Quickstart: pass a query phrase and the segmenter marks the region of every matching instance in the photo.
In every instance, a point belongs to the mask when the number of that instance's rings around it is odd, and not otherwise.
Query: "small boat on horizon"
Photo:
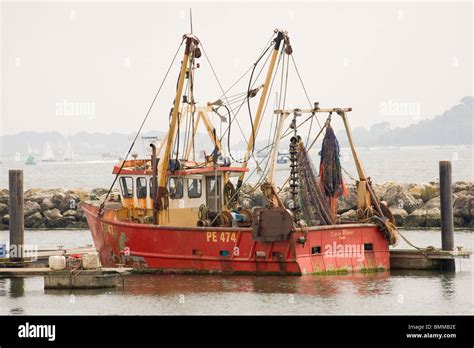
[[[33,157],[33,152],[30,144],[28,142],[28,147],[27,158],[25,162],[26,165],[36,165],[36,161],[34,155]]]
[[[44,146],[43,156],[41,160],[43,162],[56,162],[55,156],[51,146],[49,143],[50,142],[46,142]]]
[[[70,141],[68,141],[66,145],[66,147],[64,155],[64,161],[66,161],[68,162],[76,160],[78,157],[74,152]]]
[[[282,155],[280,153],[277,159],[277,164],[287,164],[288,162],[288,155]]]
[[[31,154],[29,154],[25,162],[26,165],[36,165],[36,162],[34,156]]]

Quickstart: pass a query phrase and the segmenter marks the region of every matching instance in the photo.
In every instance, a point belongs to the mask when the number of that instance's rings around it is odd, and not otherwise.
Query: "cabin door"
[[[217,178],[217,210],[216,207],[216,184],[215,177],[213,176],[207,176],[206,179],[206,204],[210,211],[218,211],[221,209],[222,205],[222,201],[221,196],[222,198],[221,187],[221,178],[219,175]]]

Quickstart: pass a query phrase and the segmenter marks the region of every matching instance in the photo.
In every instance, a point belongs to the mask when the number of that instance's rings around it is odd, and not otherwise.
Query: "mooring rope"
[[[425,248],[422,248],[418,247],[412,243],[402,234],[401,234],[399,230],[397,230],[398,235],[410,246],[418,250],[425,258],[429,259],[426,253],[428,251],[440,249],[432,246],[429,246]]]

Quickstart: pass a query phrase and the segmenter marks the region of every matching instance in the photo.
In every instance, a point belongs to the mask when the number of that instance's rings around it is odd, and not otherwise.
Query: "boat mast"
[[[383,219],[387,219],[383,223],[387,232],[389,233],[391,244],[394,237],[393,245],[396,241],[396,228],[393,224],[393,216],[388,208],[383,210],[378,198],[373,190],[371,186],[370,180],[367,176],[357,153],[353,139],[351,130],[348,119],[346,115],[346,110],[340,109],[336,111],[341,117],[343,121],[349,143],[358,174],[359,178],[357,182],[357,215],[359,219],[369,218],[373,215],[369,208],[373,206],[377,215]]]
[[[166,141],[166,145],[163,156],[160,162],[158,177],[158,192],[156,205],[158,210],[162,211],[167,208],[166,185],[171,151],[177,126],[184,83],[186,78],[189,60],[192,55],[198,58],[200,54],[198,50],[199,40],[193,34],[185,34],[182,39],[186,39],[184,55],[182,62],[174,104],[172,112],[168,135]],[[164,215],[160,213],[160,220]]]
[[[274,206],[284,206],[276,191],[274,184],[274,178],[276,167],[276,162],[278,157],[280,142],[284,124],[286,120],[290,113],[285,111],[277,114],[277,124],[273,142],[273,147],[269,161],[270,168],[269,169],[265,181],[261,186],[263,192],[270,203]]]
[[[270,85],[271,78],[273,75],[275,65],[280,48],[282,40],[288,41],[287,33],[283,30],[275,29],[275,32],[277,35],[274,41],[274,47],[262,91],[257,111],[253,125],[252,133],[249,140],[246,153],[243,161],[242,168],[247,168],[250,155],[254,147],[256,132],[257,134],[261,121],[261,119],[267,95]],[[240,174],[237,185],[237,191],[242,185],[245,174],[245,170]]]
[[[358,211],[365,212],[367,208],[371,206],[371,190],[366,177],[365,171],[362,165],[356,150],[353,139],[351,130],[348,119],[344,110],[338,110],[337,112],[342,118],[346,133],[353,157],[356,168],[358,173],[359,179],[357,183],[357,203]],[[381,210],[377,206],[377,210]]]
[[[283,128],[285,121],[290,114],[287,112],[283,112],[276,115],[277,121],[276,129],[273,142],[273,146],[269,162],[270,167],[268,171],[266,179],[267,183],[274,184],[274,178],[276,167],[276,162],[278,157],[279,151],[279,145],[280,145]]]

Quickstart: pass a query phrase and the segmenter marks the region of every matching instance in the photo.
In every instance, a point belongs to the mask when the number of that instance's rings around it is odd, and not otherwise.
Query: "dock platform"
[[[422,250],[410,249],[395,249],[390,251],[390,266],[391,270],[443,270],[443,263],[445,260],[466,259],[470,259],[471,252],[462,250],[447,251],[436,249],[426,249]]]
[[[123,276],[130,274],[132,269],[121,267],[113,268],[79,269],[74,271],[66,270],[52,270],[48,266],[50,256],[58,256],[85,255],[91,253],[96,253],[96,249],[90,246],[76,248],[45,248],[35,251],[35,258],[25,257],[20,261],[14,262],[7,258],[0,259],[0,277],[10,277],[8,278],[35,276],[40,276],[44,277],[44,289],[94,289],[118,287],[123,281]],[[28,251],[24,254],[29,255]]]
[[[58,274],[66,271],[54,271],[47,267],[10,267],[8,268],[0,268],[0,276],[11,277],[36,276],[44,276],[54,274]],[[119,274],[125,275],[130,274],[132,268],[101,268],[100,271],[103,274]],[[94,270],[81,270],[80,273],[84,274],[88,272],[99,272]],[[68,275],[71,272],[67,271]]]
[[[51,247],[43,248],[34,251],[32,250],[25,250],[25,256],[22,261],[17,261],[13,262],[8,258],[0,258],[0,271],[6,268],[47,268],[50,255],[51,256],[62,256],[79,255],[83,255],[91,253],[97,253],[96,249],[92,246],[88,246],[83,247],[65,248],[62,247],[52,248]],[[28,257],[34,252],[35,257]]]

